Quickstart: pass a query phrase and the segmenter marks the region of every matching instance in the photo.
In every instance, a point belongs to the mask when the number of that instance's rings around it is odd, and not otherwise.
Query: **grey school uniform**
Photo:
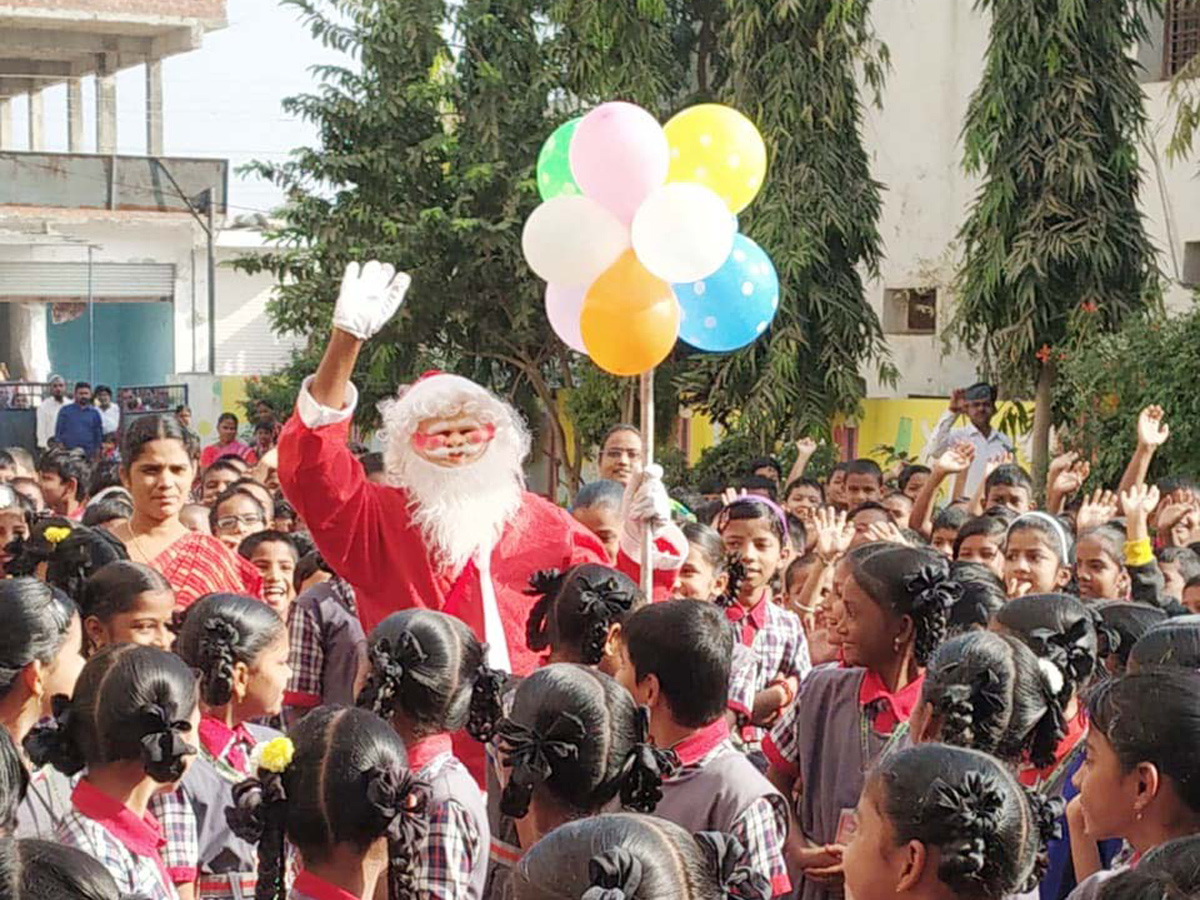
[[[151,810],[163,826],[169,843],[163,855],[173,876],[185,866],[184,854],[194,854],[198,900],[252,900],[257,876],[257,847],[232,834],[226,820],[226,810],[232,807],[232,786],[249,776],[231,766],[226,752],[217,757],[201,740],[201,748],[175,792],[153,798]],[[257,745],[280,736],[279,731],[248,722],[246,728]],[[194,834],[195,846],[189,846],[190,832]],[[244,748],[247,759],[251,748]]]
[[[858,696],[867,670],[860,668],[842,668],[833,665],[814,668],[803,681],[796,701],[787,709],[763,746],[772,764],[795,773],[802,792],[796,807],[798,824],[808,843],[815,845],[833,844],[838,838],[839,826],[857,805],[865,780],[865,773],[880,755],[900,740],[908,729],[899,726],[891,737],[877,733],[869,723]],[[795,895],[800,900],[830,900],[841,896],[841,891],[804,878]]]
[[[289,612],[289,664],[293,671],[285,697],[287,723],[292,726],[312,708],[323,705],[354,706],[354,691],[357,675],[366,665],[366,637],[355,610],[353,588],[339,578],[312,586],[301,593]]]
[[[71,795],[73,788],[73,780],[50,766],[45,766],[31,773],[27,794],[18,809],[16,837],[54,840],[55,830],[66,814],[71,811]]]
[[[418,882],[418,897],[442,900],[482,900],[487,879],[490,843],[489,812],[477,783],[465,766],[452,754],[450,736],[444,735],[414,744],[410,752],[410,762],[418,779],[429,786],[429,805],[430,827],[421,849]]]

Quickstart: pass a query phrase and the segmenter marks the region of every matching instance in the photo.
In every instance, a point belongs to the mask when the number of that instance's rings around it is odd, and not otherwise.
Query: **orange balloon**
[[[650,370],[664,360],[675,344],[679,329],[680,315],[679,304],[672,293],[641,308],[618,307],[593,301],[590,291],[581,312],[581,331],[584,345],[592,361],[605,371],[618,376],[634,376]]]
[[[593,281],[585,296],[585,306],[591,304],[596,306],[626,310],[642,309],[662,300],[675,297],[670,284],[649,272],[640,262],[634,250],[628,249],[613,264]]]

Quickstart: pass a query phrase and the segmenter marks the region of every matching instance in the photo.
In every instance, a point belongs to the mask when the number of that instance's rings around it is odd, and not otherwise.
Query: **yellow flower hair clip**
[[[43,533],[44,537],[48,543],[56,546],[71,535],[71,528],[60,526],[53,526],[45,529]]]
[[[286,737],[279,737],[265,743],[256,745],[251,756],[252,769],[260,769],[277,774],[283,773],[290,765],[294,757],[295,749],[292,740]]]

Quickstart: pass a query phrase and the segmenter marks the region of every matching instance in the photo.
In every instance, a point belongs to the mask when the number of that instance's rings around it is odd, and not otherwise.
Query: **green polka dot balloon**
[[[540,152],[537,165],[537,180],[539,193],[543,200],[548,200],[561,195],[570,196],[582,194],[572,175],[569,159],[569,149],[575,131],[582,117],[578,117],[568,121],[556,129],[546,141]]]

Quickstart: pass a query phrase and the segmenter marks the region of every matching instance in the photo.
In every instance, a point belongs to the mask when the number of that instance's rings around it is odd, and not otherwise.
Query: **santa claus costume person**
[[[525,646],[526,620],[534,599],[525,593],[533,572],[608,561],[603,545],[561,508],[525,490],[522,464],[530,449],[529,431],[513,408],[477,384],[453,374],[430,373],[380,407],[384,426],[386,485],[371,483],[345,444],[358,396],[350,378],[362,345],[386,324],[403,300],[411,279],[386,264],[348,265],[334,313],[332,335],[316,374],[303,382],[294,414],[281,434],[278,450],[280,481],[285,494],[307,525],[326,562],[355,587],[359,613],[368,632],[391,611],[420,606],[458,616],[490,645],[490,665],[524,676],[538,665],[537,655]],[[620,567],[635,577],[644,527],[654,534],[656,595],[669,591],[687,550],[686,539],[669,518],[669,501],[656,466],[626,488]]]

